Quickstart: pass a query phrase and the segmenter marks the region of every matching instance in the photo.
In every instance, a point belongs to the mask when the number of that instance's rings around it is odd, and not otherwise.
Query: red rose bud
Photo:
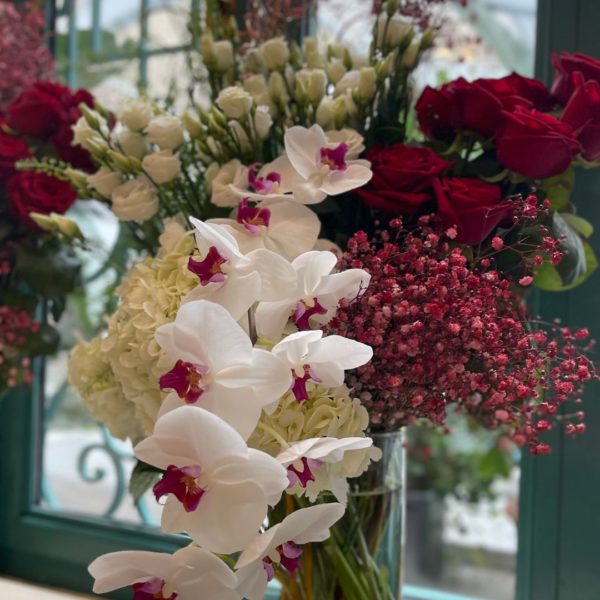
[[[473,245],[478,244],[490,235],[502,221],[510,218],[514,207],[508,202],[501,203],[502,195],[499,187],[477,179],[463,178],[443,178],[434,182],[434,191],[438,206],[438,211],[444,227],[456,226],[457,232],[456,241]]]
[[[579,72],[585,81],[595,81],[600,82],[600,61],[584,54],[578,53],[573,54],[566,52],[562,52],[558,55],[554,54],[552,60],[555,70],[555,76],[551,90],[552,95],[563,105],[567,104],[576,87],[573,77],[574,73]]]
[[[366,158],[372,162],[373,177],[367,185],[356,190],[356,194],[361,198],[366,205],[391,214],[412,214],[425,203],[432,200],[432,191],[433,181],[451,167],[452,163],[444,160],[429,148],[407,146],[403,144],[397,144],[389,147],[374,146],[368,152]]]
[[[534,179],[545,179],[564,172],[571,164],[581,150],[581,146],[577,140],[571,127],[550,115],[519,107],[513,113],[503,112],[504,121],[497,138],[497,155],[499,162],[510,170]]]
[[[74,203],[77,197],[75,190],[66,182],[45,174],[28,171],[18,172],[8,179],[6,186],[10,208],[17,219],[27,227],[38,232],[39,228],[29,216],[31,212],[46,214],[53,212],[62,214]]]
[[[600,158],[600,82],[591,80],[585,82],[581,73],[575,73],[574,80],[576,87],[562,115],[561,120],[573,129],[582,147],[582,156],[589,161],[594,161]]]

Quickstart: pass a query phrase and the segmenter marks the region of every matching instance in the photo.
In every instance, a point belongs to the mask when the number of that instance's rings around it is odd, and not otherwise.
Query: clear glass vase
[[[332,528],[330,540],[305,547],[302,557],[302,566],[295,578],[282,581],[281,600],[401,600],[404,535],[405,494],[405,463],[403,430],[389,433],[372,434],[374,445],[382,449],[382,459],[376,463],[372,463],[368,471],[358,478],[350,481],[351,488],[346,513],[341,521]]]

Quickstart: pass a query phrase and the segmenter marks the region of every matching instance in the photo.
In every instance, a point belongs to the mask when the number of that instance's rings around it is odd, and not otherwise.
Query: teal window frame
[[[92,583],[86,567],[99,554],[125,549],[152,549],[156,551],[173,552],[184,543],[180,538],[164,536],[141,526],[118,524],[42,508],[38,504],[40,493],[33,476],[41,464],[44,363],[37,362],[34,387],[14,390],[0,401],[0,572],[44,584],[90,593]],[[600,597],[600,512],[597,507],[600,490],[600,469],[596,467],[600,453],[600,403],[587,402],[588,434],[577,440],[566,440],[555,433],[551,435],[555,452],[548,457],[524,458],[521,484],[517,600],[595,600]],[[548,83],[552,75],[548,56],[552,50],[579,50],[600,58],[600,39],[595,31],[600,19],[600,2],[596,0],[538,0],[537,75]],[[566,323],[589,326],[596,338],[600,338],[600,313],[597,308],[600,283],[597,275],[581,288],[567,294],[556,295],[544,294],[539,297],[540,313],[562,317]],[[593,223],[600,223],[600,173],[584,172],[578,175],[576,200],[582,214]],[[406,586],[406,600],[468,600],[463,597]],[[48,20],[54,19],[53,2],[46,0]],[[125,590],[109,596],[118,600],[131,597]],[[596,251],[600,254],[600,236],[596,234],[594,241]],[[146,60],[158,51],[145,47]],[[596,386],[587,396],[591,401],[599,393]]]

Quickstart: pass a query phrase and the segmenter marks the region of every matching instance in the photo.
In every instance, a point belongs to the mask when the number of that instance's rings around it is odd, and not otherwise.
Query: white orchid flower
[[[275,568],[282,568],[290,575],[299,568],[299,557],[302,551],[298,546],[311,542],[320,542],[328,538],[330,527],[344,515],[344,506],[338,503],[328,503],[297,510],[289,515],[281,522],[261,534],[257,535],[241,554],[236,565],[238,580],[238,591],[248,600],[262,600],[268,583],[273,579]]]
[[[292,260],[301,254],[312,249],[317,240],[321,224],[318,217],[313,211],[299,204],[284,200],[266,200],[258,203],[254,206],[250,206],[248,199],[243,199],[239,204],[234,219],[210,219],[207,223],[215,223],[221,226],[235,238],[242,253],[248,253],[259,248],[264,248],[280,255],[287,259]]]
[[[305,495],[314,503],[319,493],[323,491],[331,491],[341,503],[345,503],[348,489],[347,478],[359,476],[362,471],[357,472],[356,461],[353,455],[359,452],[363,454],[366,449],[372,449],[373,440],[368,437],[349,437],[340,439],[331,437],[322,437],[306,439],[293,443],[277,456],[277,460],[287,468],[290,485],[287,492],[299,495]]]
[[[215,167],[216,173],[209,179],[211,192],[211,202],[217,206],[224,207],[235,207],[239,201],[239,194],[231,190],[231,188],[242,191],[247,189],[248,185],[248,168],[241,163],[238,159],[234,159],[219,167]]]
[[[203,598],[225,600],[241,600],[242,596],[236,589],[237,577],[223,561],[206,550],[197,547],[189,546],[172,554],[142,551],[120,551],[100,556],[91,563],[88,569],[95,581],[93,589],[95,593],[101,594],[128,586],[133,588],[135,598],[152,598],[158,600],[197,600],[200,594]]]
[[[296,285],[289,288],[287,298],[277,302],[261,302],[256,310],[256,323],[260,337],[272,340],[279,340],[289,319],[300,331],[320,327],[333,317],[341,299],[353,300],[367,287],[371,276],[363,269],[351,269],[338,273],[332,273],[338,259],[331,251],[310,251],[299,256],[291,263],[297,274]]]
[[[187,403],[199,406],[215,414],[228,423],[245,439],[250,435],[259,420],[262,408],[277,402],[290,387],[292,378],[289,368],[276,356],[265,350],[253,348],[250,338],[223,307],[208,301],[195,301],[181,305],[174,322],[159,327],[156,332],[156,341],[176,363],[173,369],[162,376],[159,381],[161,389],[174,390],[163,402],[160,411],[161,415]]]
[[[364,160],[350,160],[347,155],[349,147],[344,141],[333,148],[322,128],[315,124],[309,129],[299,126],[292,127],[286,131],[284,138],[286,153],[291,165],[303,179],[302,183],[295,183],[293,188],[294,200],[305,204],[304,197],[313,198],[318,194],[332,196],[344,193],[363,186],[371,179],[372,175],[369,162]]]
[[[288,481],[285,468],[275,459],[263,452],[248,448],[242,437],[227,423],[215,415],[201,408],[181,407],[162,416],[156,423],[154,433],[136,446],[134,452],[139,459],[164,471],[163,478],[152,488],[157,500],[167,494],[167,500],[162,513],[161,526],[168,533],[186,532],[201,546],[212,552],[229,553],[245,549],[256,534],[267,515],[268,505],[273,506],[279,501]]]
[[[284,299],[295,280],[294,269],[286,259],[264,248],[254,250],[245,255],[240,250],[236,239],[224,228],[215,224],[207,224],[193,217],[189,219],[196,228],[195,237],[202,259],[190,257],[187,268],[199,277],[200,284],[185,297],[184,302],[201,299],[210,300],[224,307],[231,313],[235,320],[239,320],[256,301],[276,301]]]
[[[373,357],[373,351],[370,346],[342,336],[334,335],[324,337],[322,330],[302,331],[287,336],[272,349],[272,354],[276,356],[290,368],[293,376],[292,390],[298,403],[308,399],[308,395],[306,387],[307,381],[312,380],[327,387],[338,387],[344,383],[345,375],[345,370],[356,368],[365,364]]]

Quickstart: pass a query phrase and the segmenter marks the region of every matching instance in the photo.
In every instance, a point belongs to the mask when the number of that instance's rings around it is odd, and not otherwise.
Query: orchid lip
[[[145,581],[132,584],[132,588],[134,592],[133,600],[177,600],[178,594],[174,592],[167,596],[166,597],[164,589],[166,586],[166,582],[158,577],[155,577]]]
[[[197,481],[202,472],[202,468],[198,465],[191,465],[182,467],[178,467],[174,465],[169,465],[162,477],[153,487],[153,492],[157,501],[163,496],[168,494],[172,494],[182,503],[183,507],[186,512],[192,512],[196,510],[206,490],[201,487]]]
[[[209,369],[205,365],[178,360],[172,369],[160,377],[159,384],[161,390],[168,389],[174,389],[178,396],[188,404],[195,404],[206,390],[201,384]]]
[[[221,255],[215,246],[211,246],[203,260],[197,260],[191,256],[188,261],[188,270],[198,276],[200,280],[200,284],[204,286],[210,283],[221,282],[225,280],[225,273],[222,269],[223,265],[228,262],[226,258]]]
[[[287,466],[288,474],[288,479],[290,483],[289,487],[292,487],[297,484],[306,489],[308,483],[315,480],[315,476],[313,470],[323,467],[323,462],[316,459],[310,459],[303,456],[300,460],[302,470],[294,464]]]
[[[248,172],[248,182],[251,189],[256,193],[263,195],[265,195],[277,192],[281,183],[281,175],[276,172],[269,172],[265,177],[256,177],[256,166],[252,166]]]
[[[236,221],[243,226],[251,233],[257,235],[261,233],[261,228],[269,226],[271,215],[271,211],[266,208],[261,208],[257,206],[251,207],[247,198],[246,198],[239,202],[236,218]]]
[[[348,150],[348,145],[343,142],[334,148],[325,147],[320,149],[320,160],[321,164],[328,167],[332,171],[343,171],[347,169],[346,155]]]
[[[317,298],[312,298],[313,306],[307,306],[307,302],[305,300],[301,300],[297,303],[292,316],[292,320],[300,331],[311,330],[310,319],[313,315],[323,315],[327,313],[327,309],[320,304]]]
[[[306,385],[309,380],[313,380],[319,384],[321,380],[311,371],[310,365],[305,364],[300,371],[302,375],[297,374],[298,369],[292,369],[293,381],[291,388],[290,388],[294,395],[297,402],[300,403],[308,399],[309,397]]]
[[[300,568],[300,562],[299,558],[302,553],[302,548],[295,545],[292,541],[288,541],[277,547],[273,553],[273,557],[267,556],[262,559],[263,566],[266,572],[267,577],[267,581],[271,581],[274,577],[274,564],[279,564],[280,567],[287,571],[288,575],[292,575]]]

